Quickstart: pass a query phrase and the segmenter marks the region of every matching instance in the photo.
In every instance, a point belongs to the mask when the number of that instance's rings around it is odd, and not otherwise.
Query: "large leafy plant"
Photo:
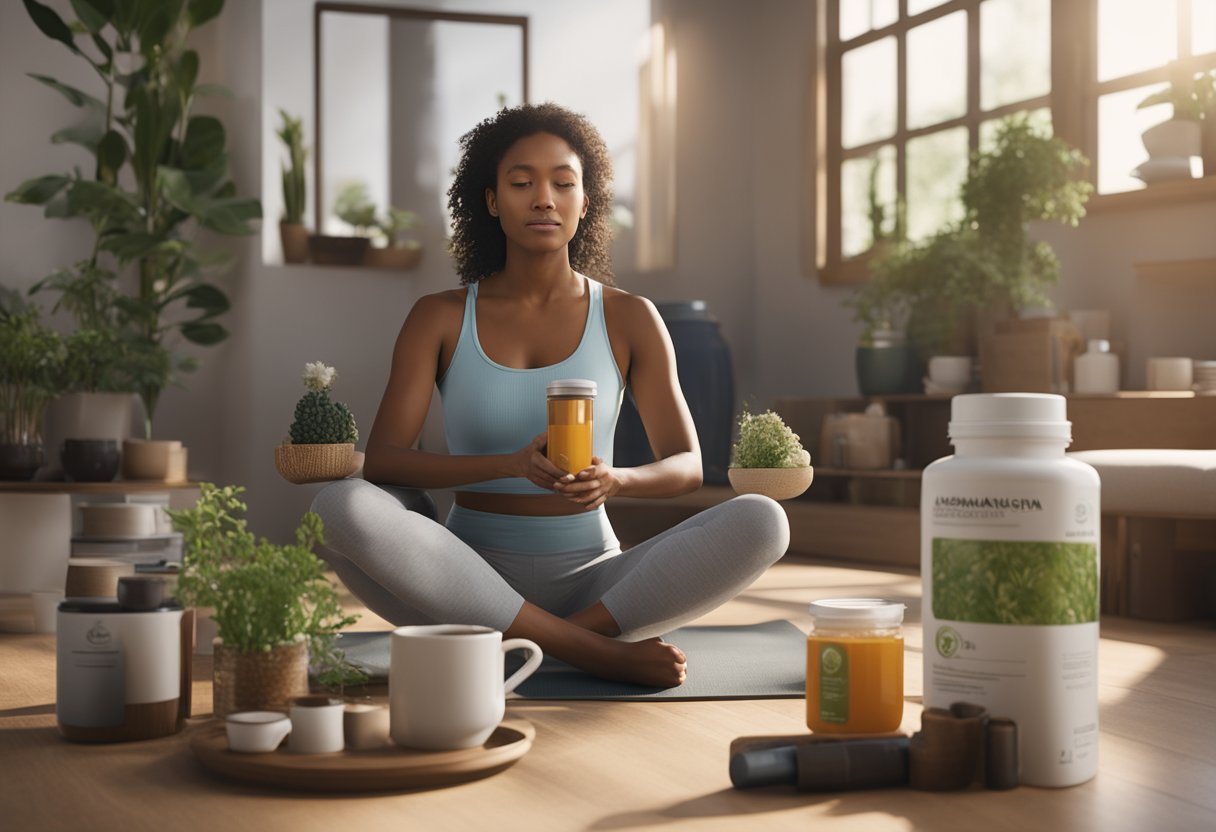
[[[1059,278],[1059,262],[1049,244],[1030,240],[1028,223],[1043,219],[1076,226],[1082,216],[1093,185],[1081,178],[1088,161],[1062,139],[1041,135],[1024,115],[1007,119],[999,126],[991,148],[973,153],[960,195],[964,211],[962,220],[919,242],[896,245],[871,261],[874,278],[849,301],[863,324],[883,317],[885,308],[907,308],[909,336],[923,354],[974,347],[957,344],[960,330],[974,329],[976,311],[988,307],[1019,309],[1050,303],[1045,290]]]
[[[313,552],[315,546],[324,542],[322,520],[312,511],[303,516],[293,544],[280,545],[256,536],[247,528],[246,505],[241,498],[244,488],[202,483],[199,500],[193,508],[167,511],[175,529],[183,533],[183,569],[177,584],[178,599],[185,605],[214,608],[213,619],[223,643],[245,652],[264,651],[302,639],[309,640],[313,657],[334,659],[333,636],[340,629],[354,623],[358,618],[344,615],[337,592],[325,576],[323,563]]]
[[[37,29],[84,61],[97,76],[97,95],[38,74],[30,77],[66,98],[81,111],[81,122],[54,133],[52,142],[80,144],[92,155],[93,169],[45,175],[24,182],[5,197],[10,201],[44,206],[47,217],[87,219],[94,229],[94,244],[88,258],[47,278],[34,288],[61,292],[61,302],[84,327],[113,329],[139,344],[140,363],[136,383],[148,416],[147,433],[161,392],[178,374],[195,368],[196,362],[174,351],[181,340],[203,345],[217,344],[229,335],[217,319],[230,307],[226,294],[206,277],[230,264],[230,255],[205,251],[195,238],[200,229],[231,235],[251,234],[262,211],[259,200],[238,197],[229,176],[225,129],[217,118],[192,112],[197,97],[218,90],[198,83],[199,54],[186,46],[190,32],[220,14],[224,0],[70,0],[78,19],[69,25],[54,10],[34,0],[22,0]]]

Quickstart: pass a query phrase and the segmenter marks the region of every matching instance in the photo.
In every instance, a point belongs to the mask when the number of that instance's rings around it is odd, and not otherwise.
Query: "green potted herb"
[[[42,426],[47,404],[60,393],[64,352],[62,342],[57,333],[42,324],[37,308],[26,306],[14,298],[15,293],[8,291],[0,308],[0,480],[29,480],[44,463]]]
[[[359,437],[354,415],[345,404],[331,400],[330,391],[337,377],[337,370],[318,361],[305,364],[303,381],[307,391],[296,404],[288,438],[275,449],[275,464],[279,474],[290,482],[298,484],[339,479],[352,475],[362,465],[362,454],[355,451],[354,444]]]
[[[198,362],[177,352],[180,341],[206,346],[223,341],[229,334],[218,320],[229,307],[227,295],[207,277],[230,264],[230,256],[208,250],[199,230],[228,235],[253,235],[262,209],[258,199],[237,197],[228,173],[225,128],[217,118],[193,112],[197,98],[215,91],[212,85],[199,84],[200,54],[186,44],[190,33],[222,13],[223,0],[169,4],[159,0],[131,0],[122,3],[74,2],[72,8],[80,18],[68,25],[55,10],[35,0],[22,0],[38,29],[86,63],[97,83],[92,93],[44,76],[30,76],[63,96],[81,112],[80,122],[56,133],[52,140],[79,143],[93,156],[92,170],[47,175],[28,180],[6,195],[8,201],[44,206],[47,217],[88,219],[94,230],[94,246],[87,261],[51,277],[40,286],[86,302],[69,306],[83,328],[95,327],[94,315],[103,314],[127,335],[169,355],[168,371],[143,373],[139,392],[146,412],[145,436],[151,438],[152,417],[164,386],[196,367]]]
[[[214,647],[214,714],[220,717],[237,710],[282,710],[292,696],[308,694],[309,655],[326,660],[326,666],[316,668],[324,675],[343,665],[342,654],[333,647],[336,632],[354,623],[358,617],[344,615],[337,591],[324,574],[324,564],[312,550],[324,542],[321,518],[311,511],[303,516],[293,544],[280,545],[255,536],[247,527],[245,503],[240,498],[244,488],[203,483],[199,500],[192,509],[167,510],[174,528],[183,534],[183,568],[177,583],[177,596],[183,605],[209,609],[218,632]]]
[[[370,247],[364,257],[364,266],[409,270],[417,266],[421,259],[422,250],[419,242],[407,234],[418,226],[418,218],[415,212],[390,206],[384,216],[376,220],[377,235],[384,240],[384,245]]]
[[[811,484],[813,476],[809,453],[802,446],[799,436],[792,431],[775,412],[769,411],[759,414],[752,414],[745,408],[738,420],[738,440],[732,447],[732,456],[728,474],[729,481],[737,493],[757,493],[779,500],[791,499],[803,493]]]
[[[281,242],[285,263],[302,263],[308,259],[308,233],[303,222],[304,213],[306,209],[306,188],[305,171],[306,151],[303,145],[303,124],[301,118],[290,116],[286,111],[279,109],[281,124],[276,133],[287,149],[288,162],[282,166],[282,191],[284,210],[279,226]]]
[[[339,219],[352,227],[354,234],[345,236],[314,234],[309,237],[310,254],[314,263],[329,265],[361,265],[370,246],[372,235],[377,225],[375,204],[371,201],[366,184],[357,180],[343,184],[334,202],[334,213]]]

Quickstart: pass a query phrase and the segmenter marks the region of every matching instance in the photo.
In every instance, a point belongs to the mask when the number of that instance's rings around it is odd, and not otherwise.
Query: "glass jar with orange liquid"
[[[547,387],[547,458],[557,467],[569,473],[575,473],[590,466],[594,450],[594,400],[597,393],[597,385],[595,381],[583,379],[563,379],[550,382]]]
[[[815,624],[807,640],[807,726],[815,732],[843,734],[895,732],[901,724],[903,708],[903,643],[901,625],[905,608],[903,604],[879,599],[854,598],[815,601],[809,606]]]

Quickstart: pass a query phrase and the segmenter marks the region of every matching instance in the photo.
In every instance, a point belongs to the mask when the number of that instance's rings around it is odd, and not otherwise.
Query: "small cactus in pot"
[[[283,477],[293,483],[316,482],[343,478],[352,474],[359,468],[361,455],[353,449],[359,436],[354,415],[344,403],[331,400],[330,390],[337,377],[336,369],[321,362],[306,363],[303,379],[307,391],[296,404],[289,439],[275,449],[276,468]]]

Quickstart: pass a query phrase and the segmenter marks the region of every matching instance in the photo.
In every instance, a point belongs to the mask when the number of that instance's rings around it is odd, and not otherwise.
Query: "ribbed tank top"
[[[554,379],[581,378],[597,381],[598,391],[594,406],[594,453],[611,466],[615,430],[625,387],[611,349],[603,309],[603,287],[598,281],[587,279],[589,306],[583,335],[575,351],[563,361],[544,367],[525,369],[505,367],[489,358],[481,346],[476,327],[477,283],[469,285],[460,335],[449,367],[438,381],[449,453],[457,455],[486,455],[514,453],[547,428],[546,387]],[[456,490],[496,493],[551,494],[525,478],[504,478],[457,486]]]

